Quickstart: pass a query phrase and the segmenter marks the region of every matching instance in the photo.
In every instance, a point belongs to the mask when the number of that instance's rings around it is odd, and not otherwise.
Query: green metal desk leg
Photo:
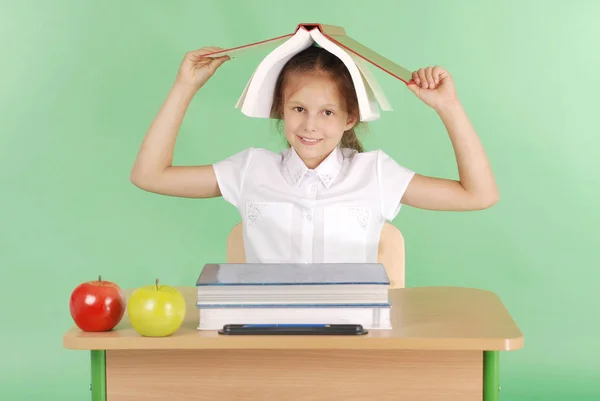
[[[484,351],[483,360],[483,372],[484,376],[483,381],[483,401],[499,401],[499,394],[500,390],[499,379],[499,351]]]
[[[92,401],[106,401],[106,355],[105,350],[91,350],[91,397]]]

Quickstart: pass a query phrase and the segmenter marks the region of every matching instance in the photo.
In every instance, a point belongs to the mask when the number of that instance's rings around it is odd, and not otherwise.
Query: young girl
[[[381,150],[364,152],[353,130],[359,119],[359,108],[352,80],[346,67],[337,57],[318,47],[311,47],[293,57],[283,69],[276,84],[271,116],[283,120],[283,130],[290,147],[279,153],[257,148],[249,148],[212,165],[192,166],[172,166],[173,153],[180,125],[192,98],[228,57],[210,58],[202,55],[221,49],[206,47],[186,54],[170,92],[145,137],[131,173],[131,182],[144,190],[172,196],[205,198],[221,196],[238,209],[242,218],[247,263],[268,262],[376,262],[379,238],[384,222],[394,220],[402,204],[430,210],[476,210],[490,207],[498,200],[498,193],[493,174],[483,149],[457,97],[450,73],[439,67],[426,67],[414,72],[408,87],[417,97],[435,110],[444,123],[454,148],[460,181],[422,176],[400,165]]]

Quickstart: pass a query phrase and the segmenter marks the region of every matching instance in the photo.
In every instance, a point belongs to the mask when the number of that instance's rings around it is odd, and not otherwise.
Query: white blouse
[[[385,221],[394,219],[401,207],[400,200],[415,172],[401,166],[381,150],[359,153],[354,150],[337,148],[314,170],[308,169],[293,148],[277,153],[264,149],[249,148],[213,165],[222,197],[238,209],[242,219],[244,244],[247,263],[310,263],[377,262],[379,236]]]

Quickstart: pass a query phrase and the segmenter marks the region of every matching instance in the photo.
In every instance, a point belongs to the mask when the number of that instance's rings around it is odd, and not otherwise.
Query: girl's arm
[[[130,181],[140,188],[152,192],[171,196],[204,198],[220,196],[220,192],[212,165],[192,166],[172,166],[173,155],[177,136],[183,119],[191,101],[195,94],[214,73],[219,66],[229,58],[227,57],[211,59],[202,56],[219,48],[207,47],[186,54],[181,66],[176,80],[163,104],[145,136],[130,174]]]
[[[498,201],[499,193],[491,167],[482,145],[463,107],[457,97],[450,75],[444,70],[438,67],[421,69],[413,73],[413,80],[408,86],[420,99],[433,108],[437,112],[446,128],[453,146],[458,168],[459,180],[454,180],[423,176],[416,173],[404,194],[401,202],[406,205],[429,210],[450,210],[461,211],[485,209],[492,206]]]

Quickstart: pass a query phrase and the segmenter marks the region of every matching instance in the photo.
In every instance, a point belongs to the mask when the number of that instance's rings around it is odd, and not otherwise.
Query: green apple
[[[184,319],[186,312],[186,307],[184,297],[176,288],[165,285],[159,285],[159,280],[156,278],[156,284],[142,287],[135,290],[128,301],[127,306],[128,315],[134,329],[142,336],[155,337],[159,337],[168,336],[178,330]]]

